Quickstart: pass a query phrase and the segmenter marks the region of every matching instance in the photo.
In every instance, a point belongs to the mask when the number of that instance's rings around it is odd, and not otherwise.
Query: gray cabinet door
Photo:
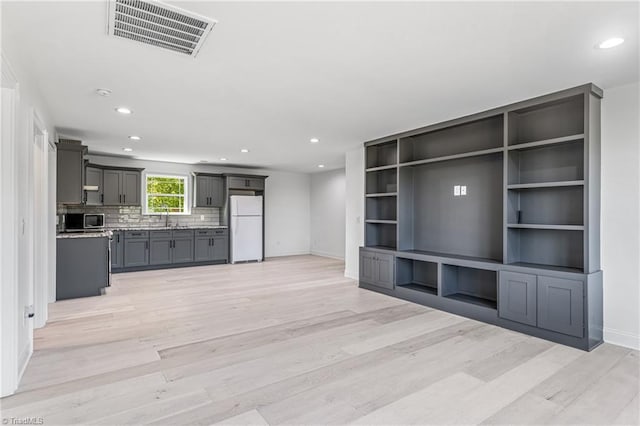
[[[121,181],[122,179],[122,175],[121,171],[115,170],[103,170],[103,205],[120,205],[122,199],[120,190],[122,185]]]
[[[167,238],[151,238],[149,242],[150,247],[149,254],[149,265],[159,265],[170,264],[172,261],[172,241],[171,236]]]
[[[243,189],[247,188],[247,181],[245,178],[239,177],[228,177],[228,186],[229,188],[238,189]]]
[[[382,254],[378,253],[376,256],[376,269],[377,275],[375,283],[376,284],[382,287],[393,289],[394,285],[394,255]]]
[[[377,262],[375,258],[375,253],[371,252],[360,252],[360,279],[365,282],[372,284],[375,284],[377,279]]]
[[[84,171],[84,164],[83,151],[75,149],[71,150],[62,148],[59,143],[57,153],[57,202],[68,204],[81,204],[84,200],[83,188],[84,179],[83,175]]]
[[[204,262],[213,260],[213,256],[212,243],[213,238],[209,236],[199,237],[196,236],[194,242],[194,261],[199,262]]]
[[[538,281],[537,285],[538,293],[538,307],[537,311],[538,319],[538,327],[578,337],[583,337],[584,332],[583,328],[584,324],[584,295],[583,282],[579,281],[552,277],[538,276]]]
[[[264,189],[264,179],[260,178],[252,178],[248,179],[248,187],[249,189],[260,190]]]
[[[212,237],[212,256],[213,260],[228,260],[228,241],[227,237]]]
[[[210,176],[202,176],[198,175],[196,178],[196,192],[195,196],[196,200],[195,207],[209,207],[210,187]]]
[[[124,262],[124,267],[132,267],[145,266],[149,264],[149,252],[148,247],[149,243],[149,239],[125,239]]]
[[[498,315],[502,318],[534,326],[536,325],[537,317],[537,279],[535,275],[518,273],[506,271],[500,271],[499,276],[498,311]]]
[[[140,184],[141,177],[141,173],[137,171],[122,171],[122,204],[125,205],[136,206],[141,205],[140,192],[141,182]]]
[[[223,179],[220,177],[210,177],[210,207],[222,207],[224,204],[224,190]]]
[[[123,255],[124,253],[124,240],[122,232],[117,231],[113,233],[111,244],[111,265],[112,269],[119,269],[123,267],[124,261]]]
[[[193,236],[189,237],[174,237],[173,241],[172,258],[172,263],[189,263],[194,261],[194,240]]]
[[[92,167],[86,167],[85,172],[85,185],[98,187],[98,190],[96,191],[89,190],[85,191],[85,204],[94,206],[95,205],[102,205],[103,203],[102,199],[103,195],[103,170],[98,168]]]

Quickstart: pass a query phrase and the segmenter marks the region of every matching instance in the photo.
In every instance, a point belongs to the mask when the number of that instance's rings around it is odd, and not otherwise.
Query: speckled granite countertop
[[[81,232],[59,233],[56,236],[56,238],[66,239],[71,238],[110,238],[113,233],[109,229],[104,231],[96,232]]]
[[[208,226],[188,226],[166,227],[139,227],[134,226],[130,227],[110,227],[109,230],[112,231],[154,231],[177,230],[185,230],[208,229],[226,229],[229,227],[225,225],[218,225]]]

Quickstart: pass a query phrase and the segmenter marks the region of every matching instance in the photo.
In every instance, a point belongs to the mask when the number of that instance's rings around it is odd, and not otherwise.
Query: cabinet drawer
[[[192,238],[194,235],[194,231],[192,230],[174,230],[172,236],[175,238]]]
[[[202,229],[198,229],[200,230],[195,230],[195,236],[198,237],[209,236],[213,236],[214,234],[214,230]]]
[[[125,239],[144,239],[149,238],[149,231],[125,231],[124,233]]]
[[[167,239],[171,238],[171,231],[169,230],[164,230],[160,231],[150,231],[150,238],[153,239]]]
[[[215,229],[217,230],[213,230],[213,234],[217,236],[224,236],[228,235],[228,229]]]
[[[584,333],[584,283],[581,281],[559,278],[542,276],[538,276],[537,291],[538,297],[537,304],[538,327],[553,331],[578,337],[583,337]]]
[[[518,273],[507,271],[500,271],[499,276],[498,303],[498,315],[502,318],[530,325],[535,326],[537,321],[537,279],[536,275]]]

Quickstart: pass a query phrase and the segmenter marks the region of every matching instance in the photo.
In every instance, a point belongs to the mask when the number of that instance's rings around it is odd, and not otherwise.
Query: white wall
[[[339,169],[311,175],[311,191],[310,195],[311,211],[311,253],[317,255],[344,259],[345,253],[345,169]]]
[[[90,162],[98,164],[126,166],[143,168],[148,172],[187,174],[195,171],[213,173],[235,172],[240,173],[267,175],[265,190],[265,256],[270,257],[305,254],[309,254],[310,240],[310,204],[309,200],[310,186],[310,178],[309,174],[269,170],[240,169],[203,164],[188,164],[151,161],[126,158],[96,155],[89,155]]]
[[[640,140],[639,123],[640,111],[639,107],[640,85],[637,83],[605,90],[602,106],[602,188],[601,198],[602,212],[601,233],[602,267],[604,275],[604,340],[612,343],[640,349]]]
[[[354,279],[358,279],[359,269],[359,247],[364,244],[364,146],[361,146],[346,153],[345,172],[346,179],[345,192],[345,225],[346,229],[345,242],[345,276]]]
[[[639,108],[638,103],[640,87],[636,84],[606,89],[602,103],[602,176],[601,203],[602,209],[601,230],[602,252],[601,257],[604,274],[604,338],[607,342],[640,349],[640,159]],[[346,254],[345,261],[346,276],[358,279],[358,247],[364,242],[362,219],[364,215],[362,196],[364,184],[363,162],[365,149],[359,148],[346,154]]]

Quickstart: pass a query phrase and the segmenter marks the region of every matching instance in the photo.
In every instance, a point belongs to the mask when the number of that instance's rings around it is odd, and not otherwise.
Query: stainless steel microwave
[[[105,225],[105,218],[104,214],[84,214],[84,229],[103,229]]]

